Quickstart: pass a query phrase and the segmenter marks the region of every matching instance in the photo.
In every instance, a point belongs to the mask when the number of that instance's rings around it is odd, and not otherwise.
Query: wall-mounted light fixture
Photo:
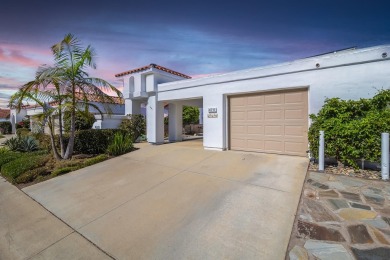
[[[385,53],[382,53],[382,58],[387,58],[387,52],[383,52]]]

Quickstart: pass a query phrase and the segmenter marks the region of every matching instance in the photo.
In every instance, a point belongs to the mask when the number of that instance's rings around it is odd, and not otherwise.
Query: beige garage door
[[[230,149],[235,150],[254,151],[259,152],[285,154],[290,155],[306,156],[306,151],[308,148],[307,138],[308,122],[308,90],[302,90],[271,92],[257,94],[233,96],[229,97],[230,145]]]

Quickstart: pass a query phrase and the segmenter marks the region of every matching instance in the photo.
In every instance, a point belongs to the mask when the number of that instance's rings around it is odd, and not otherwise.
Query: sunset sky
[[[91,75],[103,78],[120,87],[120,82],[116,81],[114,74],[152,63],[164,66],[191,76],[198,77],[204,75],[231,71],[297,59],[352,46],[365,47],[390,43],[389,1],[348,0],[274,1],[199,1],[186,0],[174,1],[99,1],[12,1],[6,0],[1,3],[0,16],[0,107],[6,107],[10,95],[22,84],[33,79],[35,72],[39,65],[52,63],[50,46],[59,41],[68,33],[75,34],[85,45],[90,44],[95,48],[98,54],[98,69]]]

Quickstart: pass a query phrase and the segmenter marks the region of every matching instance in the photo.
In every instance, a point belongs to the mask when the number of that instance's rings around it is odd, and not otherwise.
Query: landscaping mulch
[[[372,170],[354,169],[356,168],[345,166],[326,166],[324,170],[326,170],[323,172],[330,174],[342,175],[367,179],[374,180],[379,180],[383,177],[381,177],[381,172]],[[318,171],[318,164],[311,162],[309,165],[309,171]]]

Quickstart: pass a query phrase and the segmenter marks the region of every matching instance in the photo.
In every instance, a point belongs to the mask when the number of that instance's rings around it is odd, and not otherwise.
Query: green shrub
[[[4,145],[8,147],[11,151],[30,152],[37,150],[38,150],[38,142],[31,136],[16,136],[18,137],[13,137],[4,142]]]
[[[145,134],[146,132],[146,121],[144,116],[140,114],[135,114],[133,115],[127,115],[128,119],[123,119],[119,127],[121,129],[130,133],[133,142],[135,142],[140,136]]]
[[[31,136],[35,138],[37,140],[39,149],[45,150],[50,152],[52,148],[51,143],[50,136],[46,134],[42,133],[32,133]],[[58,136],[56,136],[57,142],[59,145],[59,140]]]
[[[116,133],[112,142],[108,147],[107,149],[107,153],[111,155],[117,156],[130,152],[133,148],[133,144],[131,136],[128,134]]]
[[[12,161],[17,159],[23,156],[23,154],[21,153],[13,152],[9,151],[7,152],[2,152],[0,156],[0,168],[5,164]]]
[[[105,154],[101,154],[97,156],[89,159],[87,159],[83,162],[83,166],[85,167],[93,165],[99,163],[108,159],[109,157],[109,156]]]
[[[11,122],[7,121],[3,122],[0,122],[0,134],[11,134],[12,130],[12,126]]]
[[[49,160],[49,157],[45,155],[32,155],[26,154],[26,155],[2,165],[1,170],[2,175],[8,179],[9,181],[14,183],[16,178],[23,174],[24,173],[30,170],[32,170],[42,166]]]
[[[59,168],[54,170],[51,175],[54,177],[55,176],[56,176],[68,173],[72,171],[74,171],[80,169],[80,167],[74,166],[72,167],[67,167]]]
[[[121,133],[125,133],[125,131],[118,129],[91,129],[87,130],[83,130],[76,132],[75,138],[74,149],[77,153],[88,154],[101,154],[106,152],[108,147],[111,143],[114,138],[115,133],[119,132]]]
[[[308,134],[311,152],[313,156],[318,157],[318,150],[319,130],[325,130],[325,154],[335,158],[345,164],[357,166],[355,160],[363,158],[370,161],[379,162],[381,155],[381,132],[390,132],[390,90],[381,90],[371,99],[361,99],[357,101],[349,100],[342,100],[338,98],[326,99],[324,105],[317,115],[310,115],[312,122]]]
[[[16,135],[19,136],[28,136],[30,134],[30,130],[26,128],[20,128],[16,129]]]
[[[34,181],[38,176],[43,176],[47,175],[47,169],[44,167],[38,167],[38,168],[26,171],[16,178],[14,182],[18,184],[22,183],[26,183]]]
[[[76,112],[75,123],[75,127],[76,131],[82,130],[86,130],[91,129],[96,120],[93,114],[88,112],[82,111],[78,111]],[[70,114],[69,112],[65,112],[64,117],[64,128],[65,132],[70,132],[71,118]]]

